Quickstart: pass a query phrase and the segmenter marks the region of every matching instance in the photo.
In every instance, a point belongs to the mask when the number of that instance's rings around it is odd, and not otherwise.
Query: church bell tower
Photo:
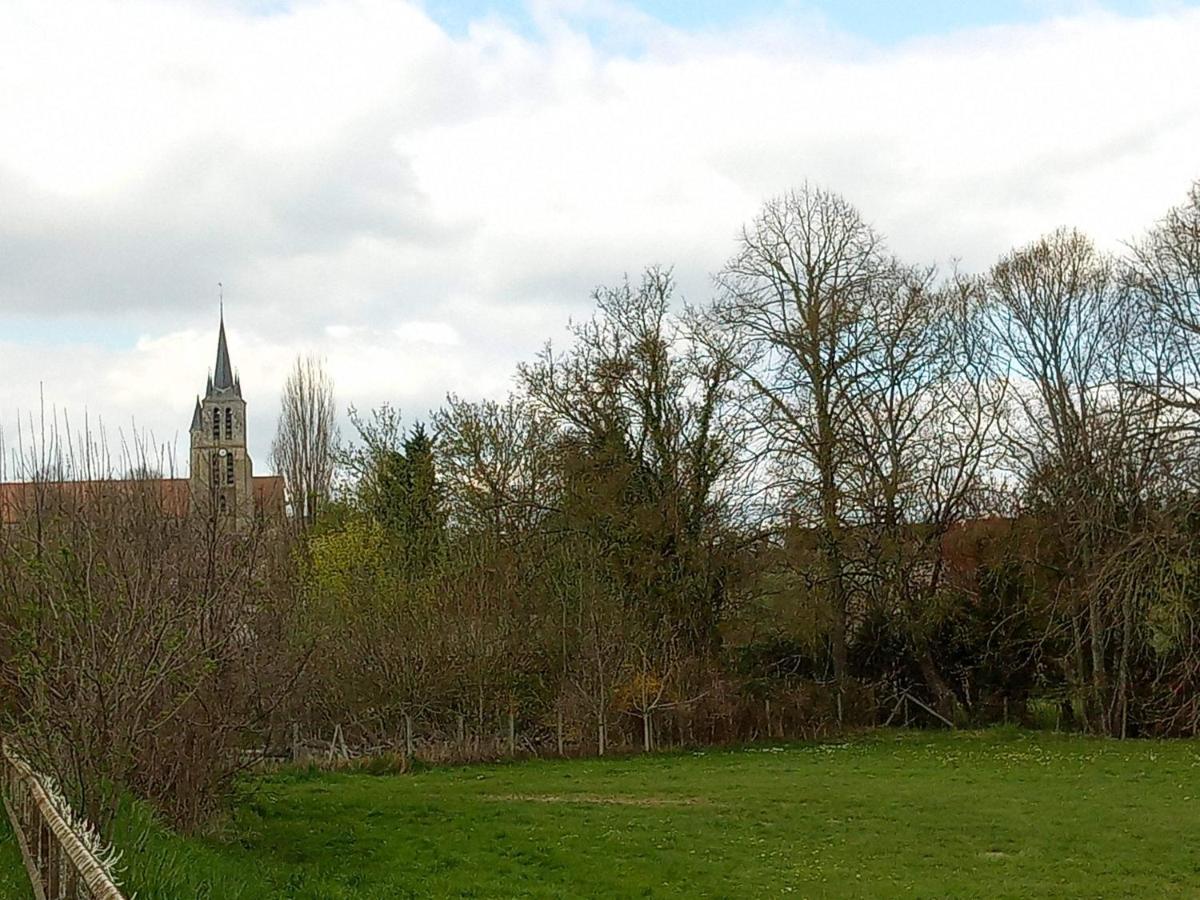
[[[254,499],[252,489],[252,462],[246,448],[246,404],[242,397],[240,378],[235,374],[230,361],[222,310],[215,366],[208,378],[205,396],[197,399],[190,430],[190,485],[193,512],[216,517],[218,523],[229,530],[238,531],[248,527],[254,516]]]

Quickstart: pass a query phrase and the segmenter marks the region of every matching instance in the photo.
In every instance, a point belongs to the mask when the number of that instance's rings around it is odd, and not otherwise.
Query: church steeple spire
[[[215,366],[210,374],[206,390],[206,397],[232,395],[241,397],[240,380],[237,376],[231,362],[228,347],[223,312],[223,286],[218,284],[222,291],[220,302],[220,312],[218,342]]]
[[[213,387],[218,390],[227,390],[234,387],[234,378],[228,350],[222,309],[220,323],[216,361],[213,378]]]
[[[254,515],[255,503],[253,489],[252,463],[246,448],[246,404],[242,397],[240,380],[232,366],[224,323],[222,302],[215,366],[208,376],[205,394],[198,401],[193,413],[190,435],[191,453],[191,493],[195,510],[232,522],[235,531],[245,527]]]

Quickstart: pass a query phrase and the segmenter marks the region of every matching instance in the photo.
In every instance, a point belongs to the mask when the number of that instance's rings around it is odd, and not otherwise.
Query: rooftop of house
[[[186,478],[134,478],[130,479],[102,479],[71,481],[32,481],[0,483],[0,525],[15,525],[40,511],[53,512],[67,505],[74,506],[107,498],[130,497],[144,498],[148,495],[158,503],[163,513],[181,518],[189,512],[191,497],[191,481]],[[279,474],[252,477],[252,486],[255,508],[262,511],[282,511],[284,507],[284,480]]]

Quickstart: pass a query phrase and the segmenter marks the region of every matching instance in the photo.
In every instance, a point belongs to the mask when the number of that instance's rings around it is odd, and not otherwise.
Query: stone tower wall
[[[227,519],[238,531],[246,526],[254,517],[254,501],[252,489],[252,462],[246,448],[245,416],[246,404],[240,397],[206,397],[201,403],[201,427],[191,432],[191,475],[193,502],[205,512]],[[217,422],[217,437],[213,431],[214,415]],[[227,416],[230,428],[226,428]]]

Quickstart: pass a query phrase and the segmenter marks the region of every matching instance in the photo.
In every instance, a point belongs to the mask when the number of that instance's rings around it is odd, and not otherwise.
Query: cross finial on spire
[[[219,300],[220,318],[223,323],[223,283],[218,281],[219,295]]]

